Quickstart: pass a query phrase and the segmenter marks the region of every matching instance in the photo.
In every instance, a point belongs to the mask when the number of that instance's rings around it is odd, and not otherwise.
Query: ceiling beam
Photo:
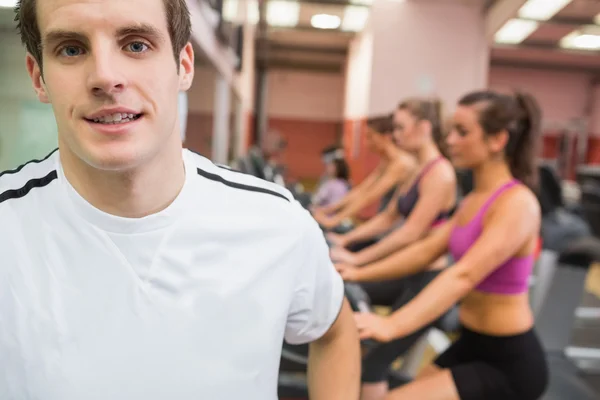
[[[335,73],[342,73],[344,67],[343,63],[320,62],[298,61],[282,59],[268,59],[270,60],[260,61],[261,64],[270,69],[274,68],[285,69],[290,69],[318,72]]]
[[[266,48],[268,52],[269,51],[279,51],[290,52],[307,53],[320,54],[335,55],[346,56],[348,52],[347,47],[332,46],[328,47],[320,46],[308,46],[288,44],[277,43],[273,42],[269,42]]]
[[[595,25],[595,21],[593,16],[588,18],[583,18],[561,17],[556,16],[547,21],[543,23],[547,23],[561,25],[578,26],[589,25]]]
[[[514,49],[537,49],[546,50],[559,53],[573,54],[596,57],[600,54],[600,50],[590,50],[572,49],[559,47],[556,42],[548,41],[536,41],[530,40],[517,45],[505,44],[496,44],[493,48],[503,49],[501,48]]]
[[[561,72],[571,72],[595,74],[600,75],[600,67],[591,67],[587,66],[571,65],[564,63],[556,63],[527,61],[500,59],[491,58],[490,65],[493,66],[524,69],[547,70]]]
[[[519,19],[533,21],[539,23],[540,26],[545,25],[549,25],[570,27],[575,28],[573,27],[578,27],[586,25],[595,25],[594,17],[586,18],[582,18],[560,17],[554,17],[546,21],[541,21],[533,19],[519,17]]]
[[[297,25],[293,27],[287,27],[269,26],[269,31],[271,35],[279,31],[296,31],[313,32],[321,34],[325,34],[330,36],[333,35],[351,38],[355,36],[358,32],[344,31],[337,29],[321,29],[315,28],[310,25]]]
[[[493,43],[494,36],[499,29],[510,19],[517,15],[519,9],[525,4],[527,0],[499,0],[490,7],[485,16],[485,36],[488,43]]]
[[[362,4],[354,4],[349,1],[351,0],[283,0],[286,1],[291,1],[309,4],[325,5],[346,6],[369,7],[368,5]],[[271,0],[266,0],[269,1]]]

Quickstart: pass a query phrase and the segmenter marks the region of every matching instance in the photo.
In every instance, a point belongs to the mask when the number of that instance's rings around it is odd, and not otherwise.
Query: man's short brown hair
[[[42,59],[41,36],[37,19],[36,4],[38,0],[19,0],[15,9],[17,26],[21,39],[27,50],[35,59],[42,68]],[[191,23],[189,11],[185,0],[163,0],[165,6],[167,22],[173,50],[177,66],[179,66],[179,59],[181,51],[184,47],[191,39]]]

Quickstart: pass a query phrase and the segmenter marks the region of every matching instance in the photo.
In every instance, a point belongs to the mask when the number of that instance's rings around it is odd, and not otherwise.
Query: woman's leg
[[[419,339],[429,331],[430,326],[426,326],[409,336],[379,345],[363,357],[362,368],[362,381],[361,400],[383,400],[388,392],[388,373],[392,363],[399,357],[403,356],[412,347],[416,344]],[[421,278],[407,278],[397,281],[374,282],[368,286],[367,292],[372,291],[375,298],[374,304],[380,304],[384,300],[392,304],[392,309],[396,310],[409,302],[419,293],[426,281]]]
[[[411,400],[415,399],[424,400],[461,400],[451,372],[449,369],[443,369],[420,378],[400,388],[391,391],[385,400]]]
[[[398,298],[404,296],[406,291],[408,282],[404,277],[403,279],[381,281],[369,282],[363,282],[359,284],[365,291],[371,300],[371,304],[381,306],[391,306],[397,302]]]
[[[364,356],[362,364],[362,381],[361,400],[383,400],[388,391],[388,386],[389,370],[393,362],[399,357],[405,354],[419,339],[423,335],[429,330],[428,326],[408,336],[388,343],[382,344],[373,349]]]
[[[425,378],[429,376],[434,375],[438,373],[443,370],[443,369],[434,364],[430,364],[426,366],[418,373],[417,379],[420,379]]]

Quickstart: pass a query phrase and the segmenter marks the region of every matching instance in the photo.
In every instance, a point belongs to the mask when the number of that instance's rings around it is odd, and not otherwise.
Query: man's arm
[[[309,396],[311,400],[358,400],[360,391],[361,356],[359,339],[352,311],[347,300],[344,300],[344,304],[336,321],[324,336],[310,344],[308,370]]]
[[[294,280],[294,292],[288,315],[285,334],[285,340],[290,344],[310,343],[309,368],[309,389],[311,400],[359,400],[358,390],[360,383],[360,345],[357,328],[348,304],[344,296],[344,283],[331,261],[328,248],[323,233],[316,222],[306,211],[302,210],[298,227],[302,234],[295,252],[291,254],[296,268]]]

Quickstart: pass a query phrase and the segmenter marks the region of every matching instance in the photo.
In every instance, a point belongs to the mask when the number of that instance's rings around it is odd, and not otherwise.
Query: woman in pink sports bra
[[[536,152],[541,116],[536,100],[528,94],[505,95],[490,91],[469,93],[461,99],[454,116],[454,126],[447,139],[451,158],[456,167],[473,170],[474,188],[448,223],[431,235],[367,268],[341,270],[346,280],[368,281],[397,278],[417,273],[449,250],[456,263],[441,273],[410,302],[387,317],[370,314],[356,314],[356,321],[362,338],[371,338],[384,342],[407,336],[435,320],[460,301],[461,337],[413,382],[381,396],[387,400],[480,400],[535,400],[541,397],[548,383],[548,371],[544,353],[534,329],[534,320],[528,299],[528,281],[533,265],[541,218],[540,206],[531,188],[535,184]]]

